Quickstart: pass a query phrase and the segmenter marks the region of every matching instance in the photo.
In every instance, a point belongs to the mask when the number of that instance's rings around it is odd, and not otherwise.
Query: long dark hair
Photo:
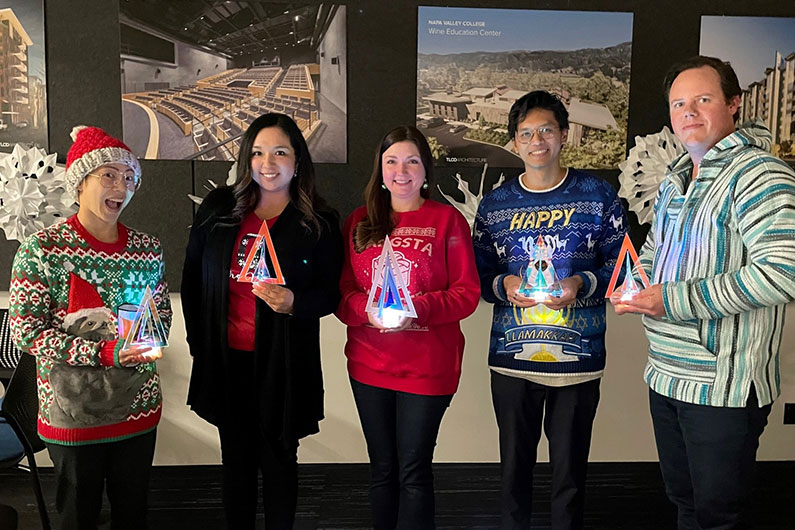
[[[369,246],[380,243],[395,227],[390,192],[382,186],[383,180],[382,155],[393,144],[404,141],[410,141],[416,145],[425,170],[427,187],[423,186],[420,191],[420,195],[427,200],[430,196],[430,188],[433,170],[433,159],[429,145],[424,135],[415,126],[400,126],[391,130],[384,136],[376,153],[372,173],[366,188],[364,196],[367,209],[367,216],[358,223],[354,231],[354,251],[360,252]]]
[[[310,230],[314,229],[318,235],[321,230],[320,219],[317,214],[318,211],[331,211],[326,202],[316,193],[314,168],[306,142],[296,123],[287,115],[276,113],[267,113],[255,119],[243,134],[237,162],[237,177],[233,187],[236,204],[232,212],[234,217],[241,220],[255,209],[260,197],[260,187],[252,177],[251,170],[251,160],[254,141],[261,130],[270,127],[278,127],[288,136],[295,153],[296,177],[291,180],[289,190],[290,200],[302,215],[301,225]]]

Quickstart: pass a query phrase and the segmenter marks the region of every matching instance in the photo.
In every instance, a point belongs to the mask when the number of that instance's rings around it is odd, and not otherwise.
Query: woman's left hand
[[[294,296],[293,292],[289,289],[280,285],[273,284],[262,282],[252,282],[252,292],[259,298],[265,302],[274,312],[286,314],[291,314],[293,310]]]

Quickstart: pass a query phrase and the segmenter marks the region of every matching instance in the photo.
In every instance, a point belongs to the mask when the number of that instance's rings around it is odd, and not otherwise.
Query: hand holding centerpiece
[[[400,266],[387,236],[384,242],[383,249],[374,274],[366,308],[367,312],[372,314],[387,328],[397,328],[404,317],[416,318],[417,314],[400,270]]]

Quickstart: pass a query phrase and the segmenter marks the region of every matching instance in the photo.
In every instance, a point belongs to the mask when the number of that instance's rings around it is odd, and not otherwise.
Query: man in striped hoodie
[[[627,303],[613,297],[617,313],[641,312],[651,348],[644,376],[650,388],[650,407],[663,478],[668,496],[678,509],[678,530],[737,529],[748,528],[747,507],[759,438],[766,426],[772,403],[780,392],[779,351],[786,304],[795,298],[795,173],[786,163],[770,154],[771,133],[758,123],[736,129],[741,90],[732,66],[717,59],[698,56],[671,68],[665,84],[672,127],[688,151],[672,163],[657,196],[652,226],[639,258],[642,266],[651,273],[653,285]]]

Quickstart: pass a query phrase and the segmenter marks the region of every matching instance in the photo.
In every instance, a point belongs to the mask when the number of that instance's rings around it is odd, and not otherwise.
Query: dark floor
[[[673,509],[664,496],[657,463],[596,463],[590,465],[587,496],[586,527],[590,530],[673,530],[675,526]],[[300,494],[295,530],[338,529],[362,529],[370,526],[367,492],[367,466],[360,464],[318,465],[300,465]],[[218,467],[213,466],[195,467],[156,467],[153,471],[149,516],[151,530],[223,529]],[[499,469],[496,464],[440,464],[435,466],[436,482],[437,524],[438,529],[493,529],[498,525],[498,503]],[[755,530],[795,530],[795,518],[791,517],[795,488],[791,478],[795,476],[795,462],[765,462],[759,464],[759,480],[753,495]],[[28,476],[20,471],[3,469],[0,473],[0,502],[14,506],[20,514],[20,530],[40,528]],[[541,464],[537,469],[534,529],[549,529],[549,502],[550,480],[549,465]],[[43,480],[51,516],[55,519],[53,476],[50,469],[45,469]]]

